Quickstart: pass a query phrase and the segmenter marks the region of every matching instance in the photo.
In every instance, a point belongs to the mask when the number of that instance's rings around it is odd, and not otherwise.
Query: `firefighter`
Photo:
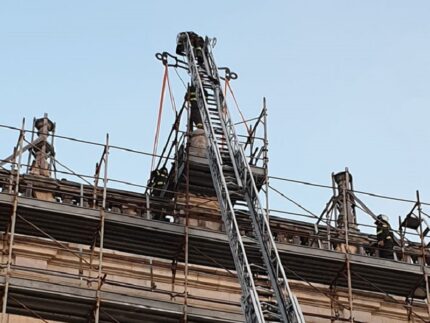
[[[153,171],[152,171],[151,175],[152,179],[152,186],[155,191],[156,194],[159,194],[159,190],[164,188],[165,184],[167,183],[168,173],[167,169],[164,165],[161,169],[157,169]]]
[[[203,65],[204,61],[203,56],[204,38],[200,36],[193,32],[183,32],[185,33],[181,33],[178,35],[177,42],[176,53],[183,56],[186,54],[185,51],[185,44],[187,41],[187,33],[194,50],[194,54],[196,58],[199,65]]]
[[[379,250],[379,256],[382,258],[393,259],[393,245],[394,247],[393,236],[387,215],[379,214],[375,222],[377,231],[377,243]]]
[[[177,42],[176,53],[178,55],[184,56],[185,54],[185,43],[187,38],[186,37],[186,33],[183,32],[183,33],[178,34],[177,38]]]
[[[185,99],[189,102],[191,110],[191,122],[197,125],[202,123],[202,120],[198,106],[197,98],[197,94],[195,86],[191,85],[188,89]]]
[[[200,36],[193,32],[188,32],[188,34],[191,44],[192,45],[194,50],[194,54],[196,58],[199,65],[203,65],[203,53],[204,39]]]
[[[194,45],[194,51],[198,64],[202,66],[204,64],[203,51],[204,43],[204,39],[200,36],[198,36],[194,38],[193,47]]]

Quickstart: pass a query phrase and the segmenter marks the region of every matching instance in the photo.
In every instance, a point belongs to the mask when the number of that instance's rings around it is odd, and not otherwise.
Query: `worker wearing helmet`
[[[176,54],[178,55],[185,56],[186,54],[185,50],[188,39],[189,37],[192,46],[196,49],[196,43],[201,44],[200,37],[203,41],[203,38],[191,31],[187,32],[183,32],[179,33],[177,37],[177,41]]]
[[[185,99],[189,102],[191,110],[191,121],[196,125],[200,123],[202,123],[202,120],[199,110],[197,98],[197,94],[196,89],[194,85],[190,85],[188,89]]]
[[[152,181],[152,187],[156,190],[153,192],[158,195],[160,194],[160,190],[163,189],[167,181],[168,175],[168,171],[167,169],[164,165],[161,169],[157,169],[153,171],[152,171],[151,175]]]
[[[375,222],[377,233],[377,242],[379,250],[379,256],[382,258],[393,259],[393,248],[394,244],[393,241],[393,237],[388,217],[385,215],[379,214]]]
[[[194,50],[196,51],[194,51],[198,64],[202,66],[204,64],[203,51],[204,43],[204,39],[200,36],[196,36],[198,37],[195,37],[193,42]]]

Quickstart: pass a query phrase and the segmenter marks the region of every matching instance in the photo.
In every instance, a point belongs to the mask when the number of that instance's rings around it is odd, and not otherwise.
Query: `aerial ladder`
[[[220,77],[212,54],[213,40],[206,37],[205,39],[191,32],[183,32],[178,35],[177,44],[177,54],[185,55],[192,84],[195,87],[199,111],[201,116],[204,130],[208,140],[207,152],[209,166],[221,213],[242,292],[241,304],[247,323],[274,322],[305,323],[304,318],[297,300],[291,290],[270,228],[268,216],[260,201],[256,184],[243,148],[239,141],[234,125],[230,116],[220,84]],[[243,241],[234,205],[243,207],[250,220],[258,247],[258,257],[263,260],[256,263],[251,263],[247,254],[251,253]],[[266,277],[266,283],[258,285],[256,277]],[[256,250],[252,250],[253,256]]]

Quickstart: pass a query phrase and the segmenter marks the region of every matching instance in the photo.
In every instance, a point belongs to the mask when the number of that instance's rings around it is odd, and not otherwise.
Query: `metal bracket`
[[[180,68],[184,69],[188,71],[188,64],[184,61],[178,58],[178,57],[167,52],[162,52],[164,53],[156,53],[155,56],[157,59],[161,61],[163,65],[176,68]],[[169,58],[172,59],[173,59],[173,63],[169,63]]]
[[[225,77],[220,77],[221,79],[230,81],[231,80],[236,80],[238,78],[238,74],[234,72],[231,71],[230,68],[226,67],[219,67],[218,70],[224,70],[225,72]]]

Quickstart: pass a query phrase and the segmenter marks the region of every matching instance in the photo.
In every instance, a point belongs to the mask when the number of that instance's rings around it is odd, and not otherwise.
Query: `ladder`
[[[242,291],[241,305],[247,322],[274,322],[305,323],[304,318],[296,297],[292,293],[270,228],[268,216],[260,203],[258,192],[250,167],[237,135],[224,100],[217,68],[213,57],[211,40],[206,37],[198,61],[191,37],[192,33],[185,32],[178,35],[178,43],[182,42],[183,53],[186,57],[192,83],[195,87],[199,111],[202,117],[203,125],[208,141],[207,152],[209,166],[221,213]],[[244,244],[236,216],[234,205],[240,205],[251,220],[253,231],[258,247],[258,256],[262,261],[257,260],[258,264],[250,263],[247,254],[247,249],[251,247]],[[264,277],[265,281],[261,282],[257,277]],[[252,250],[253,257],[257,251]],[[232,177],[231,170],[235,173]]]

